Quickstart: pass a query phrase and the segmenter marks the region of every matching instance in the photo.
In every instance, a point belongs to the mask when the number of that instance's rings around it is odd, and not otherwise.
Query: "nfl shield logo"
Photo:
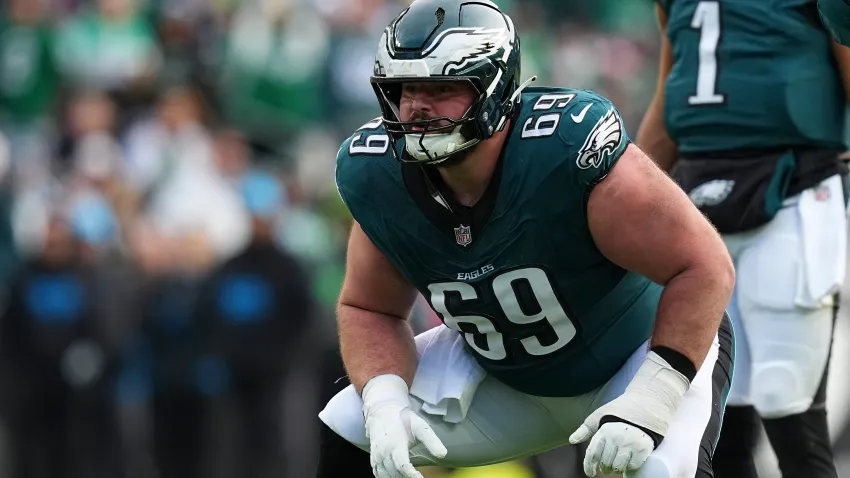
[[[462,246],[466,246],[472,242],[471,231],[471,226],[465,226],[461,225],[454,229],[457,244]]]

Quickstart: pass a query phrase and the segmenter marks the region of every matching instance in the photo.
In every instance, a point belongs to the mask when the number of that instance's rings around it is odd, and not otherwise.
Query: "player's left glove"
[[[618,474],[639,469],[662,440],[668,429],[669,424],[690,385],[690,380],[655,352],[650,351],[642,365],[626,389],[623,395],[594,411],[569,438],[570,443],[577,444],[592,438],[585,455],[583,466],[587,476],[594,477],[597,472]]]

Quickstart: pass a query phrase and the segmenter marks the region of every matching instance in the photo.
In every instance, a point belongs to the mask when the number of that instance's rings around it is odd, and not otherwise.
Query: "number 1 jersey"
[[[614,166],[630,142],[618,113],[609,101],[588,91],[541,87],[525,89],[497,169],[485,194],[473,208],[463,208],[442,192],[434,167],[397,162],[379,119],[367,124],[342,144],[337,161],[336,179],[340,195],[368,237],[429,302],[445,324],[463,333],[470,350],[486,371],[516,390],[538,396],[577,396],[602,386],[650,336],[662,288],[643,277],[627,271],[607,260],[595,245],[587,226],[586,207],[590,191]]]
[[[665,114],[667,129],[683,155],[721,151],[796,146],[842,150],[845,112],[845,96],[834,60],[830,35],[819,19],[816,2],[812,0],[657,0],[668,15],[667,35],[672,47],[674,62],[666,83]]]

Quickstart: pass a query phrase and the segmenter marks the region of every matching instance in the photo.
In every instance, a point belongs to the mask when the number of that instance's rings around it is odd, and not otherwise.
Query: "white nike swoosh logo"
[[[581,123],[589,109],[593,106],[592,104],[588,104],[578,115],[572,114],[571,115],[572,120],[576,123]]]

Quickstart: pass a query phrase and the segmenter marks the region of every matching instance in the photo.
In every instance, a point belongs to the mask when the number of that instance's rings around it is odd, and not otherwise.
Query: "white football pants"
[[[733,321],[736,335],[735,372],[727,405],[753,405],[763,418],[779,418],[804,412],[809,409],[823,377],[830,350],[836,294],[843,283],[845,273],[847,240],[846,211],[840,176],[834,176],[786,201],[783,208],[771,222],[755,230],[724,236],[725,243],[734,260],[737,273],[736,288],[728,311]]]

